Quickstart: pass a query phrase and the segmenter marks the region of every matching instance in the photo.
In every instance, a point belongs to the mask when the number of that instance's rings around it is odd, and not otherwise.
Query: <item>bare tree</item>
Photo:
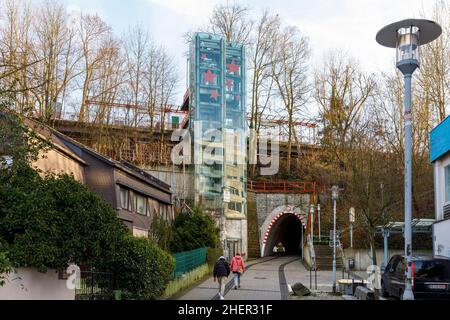
[[[332,53],[327,57],[327,61],[322,71],[317,71],[315,75],[315,99],[318,103],[320,116],[323,122],[324,127],[323,142],[333,154],[333,158],[337,161],[342,161],[340,153],[351,147],[352,137],[352,131],[357,129],[364,105],[373,94],[376,86],[376,82],[373,76],[360,71],[357,62],[347,58],[342,53]]]
[[[253,22],[249,18],[249,9],[236,3],[232,4],[220,5],[215,6],[210,20],[210,25],[208,29],[211,33],[222,35],[228,42],[233,42],[245,44],[248,44],[250,40],[250,36]]]
[[[433,10],[433,19],[439,23],[443,29],[442,35],[434,41],[424,46],[422,50],[422,64],[420,69],[419,80],[418,84],[424,95],[430,108],[431,123],[436,124],[444,120],[448,112],[448,106],[450,102],[450,3],[443,0],[435,2]]]
[[[85,121],[86,113],[86,103],[90,95],[94,96],[99,96],[98,92],[94,95],[90,92],[92,89],[92,83],[97,80],[94,75],[98,70],[100,65],[103,64],[108,57],[108,48],[104,46],[106,41],[111,38],[112,34],[111,29],[98,15],[86,15],[81,13],[79,17],[78,36],[81,46],[82,64],[81,71],[82,79],[81,83],[82,91],[82,99],[79,112],[79,121]]]
[[[64,103],[66,89],[76,75],[75,72],[75,67],[77,63],[75,36],[75,32],[68,22],[68,17],[63,6],[52,1],[48,1],[42,6],[38,8],[34,23],[36,52],[37,60],[42,60],[42,62],[34,66],[34,75],[42,85],[35,90],[32,90],[38,104],[38,115],[48,122],[52,118],[53,114],[58,112]]]
[[[2,19],[3,23],[0,29],[0,81],[4,89],[15,94],[15,108],[20,113],[31,115],[34,112],[35,100],[31,94],[30,90],[42,85],[33,76],[32,67],[41,61],[36,57],[33,39],[33,21],[32,8],[28,2],[19,2],[8,0],[3,3],[4,7]]]
[[[287,163],[286,169],[289,173],[291,166],[291,161],[292,141],[295,140],[298,148],[300,145],[294,126],[294,115],[304,109],[310,96],[311,87],[308,81],[307,66],[309,55],[309,42],[307,38],[301,34],[297,28],[293,27],[287,27],[273,40],[272,47],[274,51],[272,56],[271,67],[271,74],[278,90],[278,94],[287,115],[288,123]]]

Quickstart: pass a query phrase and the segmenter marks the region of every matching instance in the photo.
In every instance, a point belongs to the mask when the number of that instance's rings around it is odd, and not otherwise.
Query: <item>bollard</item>
[[[315,270],[315,288],[317,291],[317,268],[315,268],[314,272]]]

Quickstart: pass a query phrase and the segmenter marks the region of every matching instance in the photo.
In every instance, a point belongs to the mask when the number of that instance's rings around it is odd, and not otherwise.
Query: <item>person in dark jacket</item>
[[[215,264],[214,266],[213,273],[214,281],[218,280],[219,288],[219,294],[220,300],[224,300],[224,294],[226,282],[226,280],[230,273],[230,268],[228,263],[225,258],[225,257],[221,256]]]

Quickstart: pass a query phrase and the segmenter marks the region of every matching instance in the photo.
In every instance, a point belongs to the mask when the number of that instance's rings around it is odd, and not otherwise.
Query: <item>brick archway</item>
[[[307,215],[298,207],[290,205],[280,206],[274,209],[268,216],[260,229],[260,240],[261,256],[265,255],[266,244],[271,233],[272,228],[279,220],[288,215],[294,215],[302,224],[304,229],[306,227],[307,219]]]

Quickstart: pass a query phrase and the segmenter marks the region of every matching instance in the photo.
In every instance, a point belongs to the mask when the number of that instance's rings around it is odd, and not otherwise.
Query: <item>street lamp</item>
[[[333,270],[332,277],[333,285],[332,290],[334,294],[336,291],[336,202],[338,198],[339,191],[339,187],[337,185],[333,185],[331,189],[332,193],[333,205],[333,261],[332,266]]]
[[[411,166],[412,144],[411,87],[411,79],[414,72],[420,65],[420,46],[428,43],[439,37],[442,32],[441,27],[433,21],[421,19],[407,19],[386,26],[379,31],[376,36],[376,41],[381,45],[392,48],[396,48],[396,66],[401,71],[404,76],[405,93],[404,94],[404,116],[405,174],[404,184],[405,200],[404,206],[405,208],[405,227],[404,231],[405,247],[405,255],[407,258],[407,269],[405,283],[405,289],[403,296],[403,300],[414,300],[412,288],[412,234],[411,230],[412,208],[412,181]]]
[[[349,211],[349,216],[350,234],[350,248],[353,248],[353,224],[355,221],[355,208],[351,207]]]
[[[311,241],[314,242],[314,206],[312,203],[310,207],[311,224]]]
[[[318,220],[318,229],[319,243],[321,240],[321,216],[320,218],[321,213],[320,204],[317,204]]]

